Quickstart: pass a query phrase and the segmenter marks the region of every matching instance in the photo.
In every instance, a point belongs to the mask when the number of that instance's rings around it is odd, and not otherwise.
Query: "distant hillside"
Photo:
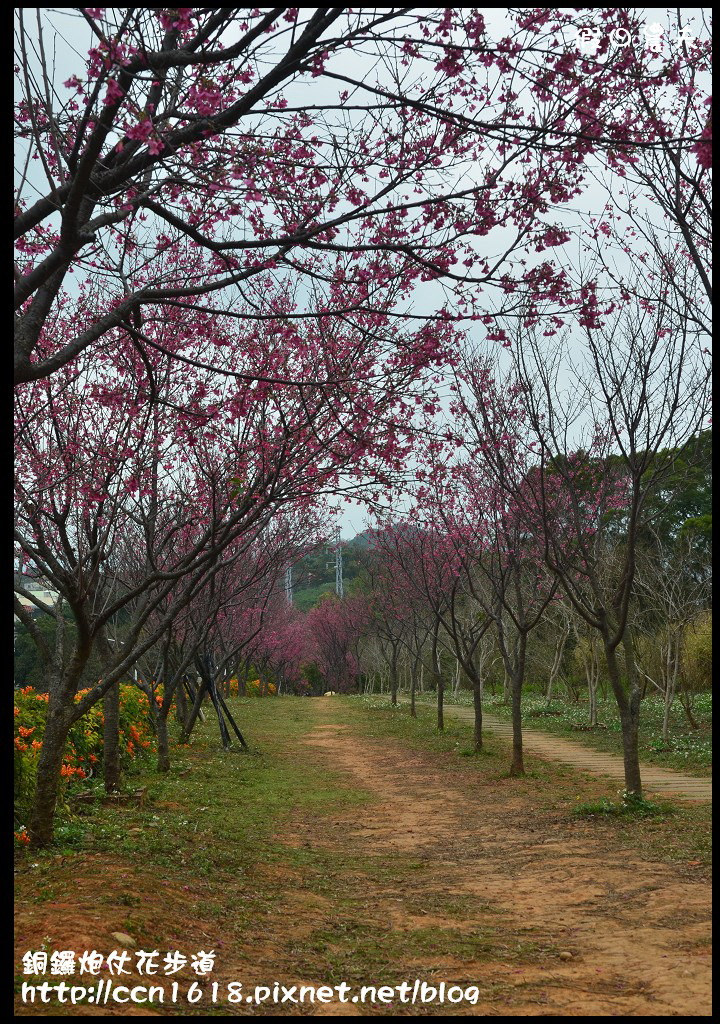
[[[318,603],[322,595],[335,591],[335,555],[330,545],[306,556],[293,566],[293,602],[300,610],[307,611]],[[342,541],[343,575],[344,585],[346,590],[358,576],[360,569],[359,558],[369,545],[368,531],[364,531],[351,539]]]

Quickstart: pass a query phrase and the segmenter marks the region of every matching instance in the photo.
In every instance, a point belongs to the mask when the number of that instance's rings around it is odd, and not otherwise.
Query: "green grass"
[[[580,817],[602,816],[607,817],[640,818],[666,816],[676,813],[676,806],[668,801],[649,801],[631,794],[623,794],[620,800],[614,801],[605,798],[595,801],[590,801],[576,805],[575,812]]]
[[[101,785],[95,781],[96,802],[63,809],[57,820],[53,845],[43,852],[20,851],[19,859],[36,863],[38,875],[59,856],[81,858],[85,851],[113,854],[134,862],[152,863],[158,870],[171,872],[178,867],[195,878],[235,878],[238,872],[251,872],[253,863],[286,857],[286,851],[272,838],[274,829],[297,808],[312,809],[313,813],[330,813],[368,800],[367,792],[352,786],[342,774],[294,758],[294,747],[308,727],[307,718],[293,710],[300,702],[291,698],[278,700],[266,699],[232,700],[232,713],[250,737],[251,751],[222,751],[216,719],[208,715],[205,723],[198,723],[190,746],[173,747],[171,770],[166,775],[156,773],[149,758],[125,782],[128,789],[147,788],[145,803],[103,803]]]
[[[672,769],[700,776],[710,775],[712,764],[712,694],[697,694],[694,705],[694,713],[699,726],[697,730],[690,729],[679,701],[675,702],[671,712],[669,744],[664,746],[662,739],[663,700],[660,696],[648,695],[642,703],[639,745],[641,759]],[[523,695],[523,722],[527,727],[570,737],[598,750],[622,754],[621,728],[616,703],[612,697],[598,700],[598,729],[588,729],[588,705],[585,699],[578,702],[556,698],[548,706],[543,695],[531,690]],[[500,694],[494,696],[486,690],[484,704],[487,712],[506,719],[510,718],[510,709]],[[472,706],[472,694],[461,690],[456,696],[446,694],[445,703],[466,706]]]
[[[483,748],[479,751],[474,750],[472,722],[449,715],[444,716],[444,730],[438,731],[436,710],[433,705],[419,701],[416,705],[416,718],[411,717],[408,700],[403,695],[402,703],[394,707],[389,702],[387,697],[374,695],[358,697],[335,697],[334,701],[347,703],[352,722],[366,735],[373,738],[392,738],[400,741],[412,748],[439,754],[452,754],[477,763],[478,769],[484,772],[494,770],[500,772],[505,769],[507,760],[507,748],[504,742],[491,733],[483,734]]]
[[[101,796],[59,826],[57,845],[40,853],[20,852],[18,904],[49,906],[55,901],[80,907],[80,913],[100,914],[105,928],[129,932],[141,947],[163,949],[187,938],[186,925],[196,921],[206,935],[215,927],[242,970],[243,957],[255,957],[255,943],[262,947],[267,922],[287,919],[289,934],[272,963],[277,975],[355,984],[398,983],[406,979],[409,961],[427,964],[427,970],[441,972],[449,956],[460,962],[499,960],[519,964],[555,959],[557,951],[544,935],[516,927],[507,915],[478,901],[448,897],[448,879],[436,879],[435,862],[388,849],[372,854],[358,853],[353,837],[354,822],[362,828],[371,796],[346,773],[325,768],[314,748],[299,742],[318,722],[308,702],[292,698],[232,701],[232,711],[252,745],[250,752],[222,752],[214,719],[200,725],[190,747],[174,747],[171,772],[161,777],[148,765],[132,777],[130,789],[147,787],[146,803],[103,804]],[[399,726],[409,744],[418,723],[402,723],[399,717],[372,717],[352,702],[341,699],[324,704],[322,723],[349,723],[362,734],[393,735]],[[368,897],[378,892],[411,915],[435,914],[437,919],[396,931],[387,918],[387,910]],[[440,754],[469,742],[452,727],[444,738],[433,734],[431,715],[424,715],[424,736]],[[148,886],[167,886],[167,909],[157,915],[146,907]],[[340,814],[355,807],[359,810],[336,836],[318,819]],[[497,774],[505,767],[499,748],[486,761]],[[289,895],[310,909],[288,914]],[[106,886],[96,880],[98,864],[111,871]],[[313,898],[333,907],[313,917]],[[213,1007],[213,1014],[236,1016],[232,1007]],[[314,839],[324,833],[333,837],[330,849]],[[203,1008],[183,1007],[183,1016],[204,1012]],[[300,921],[308,933],[291,931]],[[178,919],[178,891],[183,911]]]
[[[252,748],[247,752],[239,749],[223,752],[214,716],[198,727],[191,747],[175,749],[171,771],[165,778],[152,771],[134,781],[148,786],[148,808],[134,808],[131,813],[135,829],[132,833],[121,824],[123,815],[113,806],[94,811],[90,828],[92,844],[98,849],[115,850],[130,855],[150,855],[156,864],[170,864],[180,849],[187,848],[187,867],[200,875],[235,869],[235,864],[273,856],[275,845],[270,837],[275,826],[294,809],[307,806],[320,814],[368,799],[363,790],[349,787],[342,775],[293,760],[293,747],[307,729],[307,719],[290,708],[278,717],[278,702],[267,699],[234,699],[231,708],[239,724],[247,730]],[[158,803],[178,803],[181,809],[152,809]]]

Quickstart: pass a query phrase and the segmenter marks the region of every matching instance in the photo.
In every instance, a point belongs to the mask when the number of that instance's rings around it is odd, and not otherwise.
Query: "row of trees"
[[[599,636],[624,725],[629,789],[640,790],[634,756],[639,686],[628,625],[635,597],[639,538],[650,522],[647,503],[673,471],[672,450],[691,462],[691,440],[705,421],[709,218],[709,112],[704,91],[711,46],[701,16],[688,35],[682,12],[670,18],[667,51],[609,44],[613,31],[642,34],[635,9],[514,9],[494,24],[478,9],[17,9],[15,349],[16,421],[16,594],[54,622],[47,631],[18,599],[15,610],[41,657],[49,701],[29,832],[37,845],[50,841],[63,747],[72,724],[101,699],[105,705],[107,786],[118,784],[113,755],[118,683],[133,674],[163,696],[156,720],[160,768],[169,766],[168,717],[175,700],[187,735],[208,692],[229,743],[218,680],[247,660],[294,686],[303,643],[335,688],[350,686],[357,672],[359,626],[368,617],[383,624],[377,640],[392,651],[410,593],[417,639],[429,628],[434,672],[446,637],[477,692],[476,733],[481,742],[481,676],[475,666],[491,629],[502,652],[518,716],[528,637],[561,595]],[[404,595],[380,582],[383,607],[326,603],[302,625],[281,600],[284,571],[324,537],[329,497],[353,495],[381,510],[386,499],[413,503],[415,531],[380,529],[374,573],[408,577]],[[60,596],[50,610],[22,584],[22,574],[39,577]],[[592,28],[600,17],[605,31],[593,52],[578,46],[577,29]],[[570,401],[564,391],[578,344],[586,355]],[[577,222],[578,198],[602,195],[597,212]],[[482,330],[474,352],[462,325]]]

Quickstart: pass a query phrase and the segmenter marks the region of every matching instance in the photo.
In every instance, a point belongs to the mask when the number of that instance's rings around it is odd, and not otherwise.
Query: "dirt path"
[[[526,750],[549,759],[572,765],[583,771],[620,780],[624,779],[623,761],[620,756],[594,750],[581,743],[534,729],[523,728],[523,745]],[[712,784],[710,779],[704,779],[661,768],[644,761],[641,765],[642,784],[649,793],[696,802],[712,802]],[[483,714],[483,725],[490,731],[503,738],[512,739],[512,724],[492,715]],[[445,704],[445,714],[468,721],[473,721],[473,709]]]
[[[409,750],[394,742],[366,740],[332,718],[329,700],[306,703],[316,722],[304,741],[325,761],[371,791],[375,799],[364,814],[355,812],[325,825],[315,816],[297,817],[281,840],[340,865],[349,851],[374,863],[401,857],[407,874],[388,879],[370,868],[354,878],[345,872],[344,893],[352,905],[360,949],[364,907],[367,921],[382,921],[398,938],[393,974],[481,986],[484,997],[476,1007],[395,1009],[392,1014],[551,1016],[701,1016],[710,1014],[709,900],[706,882],[679,878],[675,866],[643,860],[612,840],[601,824],[562,820],[554,828],[526,795],[510,798],[477,777],[472,789],[464,778],[453,778],[436,756]],[[292,896],[303,928],[332,939],[332,927],[344,918],[337,899],[304,898],[302,887]],[[438,946],[419,955],[417,934],[431,925],[440,939]],[[273,949],[282,948],[276,929],[287,931],[287,922],[268,921],[266,934]],[[328,1015],[389,1013],[350,1006],[324,1008]],[[453,936],[445,953],[441,936]],[[488,936],[486,946],[477,943],[478,934]],[[459,940],[464,934],[470,943],[466,949]]]
[[[570,810],[576,800],[594,799],[615,787],[548,762],[524,779],[507,777],[505,744],[479,757],[464,757],[450,737],[430,750],[436,733],[422,738],[404,712],[401,720],[348,699],[290,699],[239,708],[250,715],[255,747],[250,755],[222,754],[213,733],[184,753],[182,771],[157,783],[165,794],[146,809],[129,805],[92,813],[92,836],[81,850],[20,859],[17,869],[16,965],[27,949],[112,949],[116,931],[130,932],[140,950],[217,950],[214,979],[225,992],[229,983],[300,985],[396,985],[420,981],[479,988],[477,1004],[332,1003],[323,1005],[218,1005],[212,1012],[225,1016],[704,1016],[710,1015],[710,899],[705,862],[696,860],[708,809],[689,807],[673,818],[626,825],[579,818]],[[208,1012],[203,1006],[102,1007],[83,1004],[62,1011],[70,1016],[193,1015]],[[18,1005],[18,1015],[59,1015],[57,1006]],[[672,851],[673,861],[653,860],[652,848]]]

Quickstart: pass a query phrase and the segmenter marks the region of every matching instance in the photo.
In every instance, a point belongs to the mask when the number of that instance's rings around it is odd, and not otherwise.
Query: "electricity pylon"
[[[344,590],[343,585],[343,571],[342,552],[340,536],[340,528],[338,527],[336,531],[335,544],[335,586],[338,597],[342,598]]]

